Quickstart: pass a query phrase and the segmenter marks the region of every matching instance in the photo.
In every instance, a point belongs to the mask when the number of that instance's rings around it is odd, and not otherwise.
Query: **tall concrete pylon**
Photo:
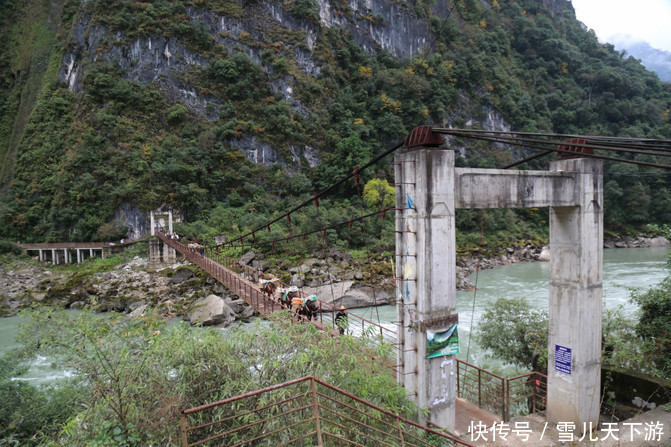
[[[441,330],[456,322],[456,250],[454,179],[454,151],[420,148],[398,155],[395,160],[396,183],[403,187],[396,189],[396,205],[402,212],[397,211],[396,228],[396,271],[398,300],[399,342],[399,378],[408,393],[419,406],[430,410],[430,421],[441,427],[454,428],[455,419],[456,359],[452,356],[426,359],[427,343],[426,330]],[[420,423],[426,423],[425,418],[420,415]]]
[[[570,173],[575,177],[576,197],[574,206],[550,207],[550,271],[548,373],[548,398],[547,417],[550,422],[574,422],[577,430],[583,432],[597,428],[600,405],[602,335],[603,220],[602,161],[592,159],[571,159],[552,162],[551,169],[558,172]]]
[[[426,127],[414,129],[406,142],[405,151],[395,157],[396,195],[396,269],[399,331],[399,381],[419,406],[430,411],[429,420],[439,426],[454,430],[456,389],[456,359],[451,355],[427,359],[427,330],[438,331],[445,330],[458,319],[456,313],[456,242],[455,209],[549,207],[551,260],[549,320],[549,347],[547,416],[549,421],[573,423],[579,432],[597,426],[600,403],[603,208],[602,161],[593,159],[577,158],[552,162],[548,171],[521,171],[492,169],[454,168],[454,152],[440,147],[443,139]],[[420,414],[421,423],[427,419]]]

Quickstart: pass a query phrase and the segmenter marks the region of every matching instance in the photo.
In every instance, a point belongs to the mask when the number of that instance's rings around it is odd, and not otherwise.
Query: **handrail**
[[[259,290],[255,284],[236,273],[236,269],[243,269],[245,274],[253,278],[255,274],[262,278],[264,273],[236,261],[210,248],[202,247],[211,256],[215,257],[217,261],[205,255],[201,255],[181,242],[170,238],[158,229],[155,234],[163,241],[184,255],[192,262],[201,267],[209,274],[236,293],[242,286],[236,283],[235,276],[245,285],[244,290],[247,295],[254,295],[250,300],[239,294],[238,295],[255,308],[262,306],[258,310],[265,315],[284,308],[279,301],[270,297]],[[390,329],[347,311],[348,319],[348,331],[356,335],[364,334],[367,326],[375,328],[375,332],[379,334],[382,339],[390,343],[393,349],[398,349],[394,344],[398,338],[396,332]],[[319,328],[324,330],[322,313],[332,312],[332,324],[335,328],[333,313],[339,309],[330,303],[318,299],[319,307]],[[299,315],[299,319],[308,320],[303,316]],[[305,293],[299,290],[300,294],[305,297]],[[285,286],[289,285],[281,283]]]
[[[506,388],[506,415],[505,420],[508,421],[516,415],[511,415],[513,407],[513,405],[526,399],[527,401],[527,411],[521,412],[523,414],[540,412],[544,412],[547,395],[547,376],[537,371],[531,372],[507,379]]]
[[[268,315],[273,312],[282,308],[279,304],[260,291],[254,284],[231,271],[220,264],[202,255],[193,251],[181,242],[169,238],[162,232],[156,232],[157,236],[165,243],[179,252],[192,262],[200,267],[232,291],[237,295],[264,315]]]
[[[485,370],[462,360],[457,359],[457,394],[461,397],[469,396],[468,400],[476,404],[481,408],[487,409],[500,416],[505,420],[506,414],[506,379],[503,377]]]
[[[501,417],[505,421],[509,421],[514,416],[544,411],[547,394],[547,376],[539,372],[532,372],[520,375],[507,379],[457,358],[457,392],[459,397],[463,397],[482,408],[489,410]],[[522,407],[514,405],[527,399],[527,412],[521,411]],[[517,410],[518,414],[512,416],[513,410]]]
[[[359,324],[352,325],[352,320],[359,322],[361,327],[361,333],[365,332],[366,323],[370,326],[376,327],[381,337],[386,341],[393,342],[397,341],[397,333],[391,329],[385,327],[379,324],[364,318],[348,311],[344,311],[348,316],[349,329],[358,328]],[[324,312],[334,313],[339,310],[338,307],[328,302],[318,299],[319,307],[319,319],[323,322],[322,316]],[[254,274],[260,278],[268,276],[258,269],[246,265],[242,265],[235,260],[233,264],[243,268],[247,274],[254,276]],[[208,246],[205,250],[213,253],[215,257],[227,259],[230,266],[230,258],[221,254],[218,250]],[[282,286],[289,287],[289,284],[279,281]],[[298,290],[299,294],[305,297],[306,295],[302,290]],[[332,315],[332,323],[335,327],[335,322]]]
[[[102,248],[106,248],[117,245],[123,245],[119,243],[112,244],[103,242],[59,242],[57,243],[17,243],[16,246],[21,249],[30,250],[36,250],[41,249],[45,250],[54,249],[72,249],[79,248],[84,249],[89,248],[93,248],[97,249]],[[126,246],[126,243],[122,244]]]
[[[344,428],[359,436],[382,445],[383,442],[374,435],[387,435],[395,439],[412,438],[421,441],[423,445],[436,445],[417,437],[418,433],[429,434],[436,437],[441,446],[446,441],[468,446],[472,445],[464,440],[444,432],[426,427],[375,405],[313,376],[303,377],[197,407],[181,411],[180,423],[183,447],[199,445],[210,440],[223,438],[228,435],[235,435],[240,446],[252,441],[251,439],[244,439],[245,431],[258,425],[277,419],[277,414],[263,417],[261,410],[271,410],[294,399],[285,395],[276,402],[263,403],[261,408],[257,408],[252,411],[259,419],[237,427],[233,425],[205,439],[189,443],[188,434],[200,427],[187,427],[187,416],[219,407],[226,407],[240,400],[255,397],[295,385],[309,382],[309,389],[298,395],[306,398],[305,404],[296,404],[297,407],[290,410],[277,408],[281,415],[289,417],[304,411],[313,411],[313,415],[305,418],[299,423],[288,424],[282,428],[259,433],[249,433],[255,442],[281,435],[282,430],[286,431],[308,422],[315,424],[316,429],[307,433],[302,437],[317,436],[319,446],[324,436],[339,437],[338,433],[329,433],[329,427],[335,427],[337,431]],[[363,409],[356,409],[360,417],[351,418],[336,409],[343,407],[348,410],[355,408],[349,405],[341,406],[342,401],[332,398],[317,390],[317,385],[347,398],[361,405]],[[346,420],[361,429],[347,428],[332,419]],[[370,423],[378,423],[387,428],[385,431],[372,427]],[[369,425],[362,421],[363,416],[370,419]],[[381,419],[385,417],[391,418],[393,424]],[[217,422],[231,422],[230,417]],[[201,421],[205,419],[201,415],[197,420]],[[328,408],[329,402],[335,408]],[[326,410],[325,414],[321,414],[320,410]],[[326,399],[322,404],[319,399]]]

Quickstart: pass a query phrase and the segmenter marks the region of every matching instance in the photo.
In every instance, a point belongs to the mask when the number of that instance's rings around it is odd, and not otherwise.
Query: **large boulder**
[[[366,286],[354,281],[345,281],[336,283],[324,285],[317,287],[307,287],[303,288],[303,292],[307,295],[316,295],[322,301],[331,303],[336,306],[344,306],[348,308],[352,308],[367,307],[376,305],[389,304],[390,300],[390,294],[380,287],[373,290],[371,286]]]
[[[138,317],[142,316],[145,312],[148,306],[147,304],[142,304],[131,311],[129,315],[132,317]]]
[[[249,251],[240,258],[239,263],[242,265],[247,265],[251,263],[256,257],[256,253],[252,251]]]
[[[664,237],[659,236],[651,238],[648,242],[648,246],[651,247],[666,247],[670,245],[670,244],[669,240]]]
[[[188,316],[188,320],[194,325],[199,324],[203,326],[212,326],[225,327],[235,321],[235,313],[222,297],[214,295],[210,295],[205,298],[201,299],[194,303]]]
[[[305,275],[300,273],[296,273],[291,276],[290,284],[291,286],[295,286],[301,289],[304,285],[305,279]]]
[[[192,270],[186,267],[181,267],[177,269],[173,275],[172,279],[172,283],[175,284],[180,284],[185,281],[193,277],[194,275]]]
[[[540,255],[538,257],[538,261],[548,262],[550,259],[550,251],[548,246],[544,246],[541,251]]]
[[[238,317],[243,318],[249,318],[254,312],[254,308],[241,299],[240,298],[233,300],[227,297],[225,300],[226,304],[231,308]]]

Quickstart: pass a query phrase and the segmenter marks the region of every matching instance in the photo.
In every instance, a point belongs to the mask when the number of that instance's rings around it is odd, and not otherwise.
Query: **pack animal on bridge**
[[[273,278],[269,280],[261,279],[259,281],[259,286],[262,292],[270,298],[274,298],[275,293],[278,289],[279,279],[277,278]]]
[[[290,287],[283,290],[279,289],[282,294],[280,298],[280,303],[283,308],[291,309],[292,300],[299,297],[299,290],[295,285]]]
[[[302,305],[299,310],[298,314],[303,316],[309,321],[317,319],[317,315],[319,311],[317,303],[317,295],[313,295],[308,298],[304,299]]]

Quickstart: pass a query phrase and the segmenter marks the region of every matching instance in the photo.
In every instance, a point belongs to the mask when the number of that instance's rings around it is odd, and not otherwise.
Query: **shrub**
[[[0,445],[14,445],[31,446],[40,444],[41,439],[56,435],[73,414],[83,395],[83,389],[77,386],[67,385],[45,388],[38,388],[26,382],[12,379],[25,373],[27,368],[17,363],[15,354],[8,354],[0,359]]]
[[[9,254],[13,254],[17,255],[20,254],[20,250],[16,244],[12,241],[6,240],[0,240],[0,254],[8,253]]]
[[[150,445],[170,445],[179,443],[179,415],[181,409],[197,406],[250,391],[250,387],[261,388],[308,375],[313,375],[398,414],[409,416],[418,411],[392,377],[385,354],[390,351],[390,346],[383,346],[375,352],[380,358],[371,358],[369,340],[352,337],[334,338],[321,333],[312,325],[291,325],[288,311],[271,315],[271,325],[254,324],[253,329],[228,330],[224,338],[220,330],[196,329],[184,323],[168,327],[154,316],[135,318],[101,318],[89,312],[83,312],[74,316],[65,312],[40,311],[30,314],[32,322],[24,328],[21,336],[25,345],[61,354],[69,367],[77,366],[81,379],[88,384],[87,410],[76,416],[58,441],[68,445]]]

